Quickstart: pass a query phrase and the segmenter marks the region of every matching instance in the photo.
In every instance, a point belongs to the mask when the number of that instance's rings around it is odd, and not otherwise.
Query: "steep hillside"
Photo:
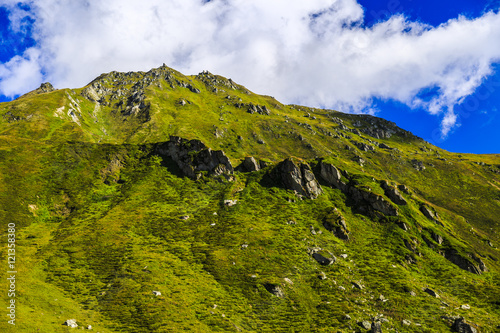
[[[111,73],[101,75],[83,88],[54,90],[49,83],[9,103],[0,103],[0,216],[4,246],[0,250],[7,263],[9,234],[15,234],[15,274],[5,264],[1,274],[4,290],[9,290],[8,277],[15,275],[15,297],[3,292],[2,305],[15,300],[15,327],[4,319],[0,324],[1,332],[67,332],[91,325],[96,332],[378,332],[382,331],[417,332],[496,332],[500,323],[500,235],[500,155],[451,154],[380,118],[282,104],[272,97],[257,95],[228,79],[206,72],[190,77],[164,66],[147,72]],[[68,319],[75,319],[79,328],[72,328]]]

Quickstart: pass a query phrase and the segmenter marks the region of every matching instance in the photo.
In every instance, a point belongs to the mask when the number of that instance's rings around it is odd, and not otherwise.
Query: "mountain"
[[[56,89],[47,83],[14,101],[0,104],[0,216],[3,244],[0,249],[4,264],[2,275],[4,318],[0,323],[1,332],[67,332],[90,327],[97,332],[495,332],[500,324],[500,155],[453,154],[432,145],[384,119],[279,103],[274,97],[258,95],[229,79],[206,72],[188,77],[164,65],[149,72],[105,73],[81,89]]]

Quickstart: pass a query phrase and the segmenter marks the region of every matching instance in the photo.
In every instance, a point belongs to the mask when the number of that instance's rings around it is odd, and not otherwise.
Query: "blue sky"
[[[210,0],[144,0],[140,2],[125,0],[78,0],[67,2],[52,0],[22,1],[0,0],[0,101],[8,101],[39,86],[41,82],[50,81],[56,88],[81,87],[103,72],[148,70],[164,63],[186,74],[194,74],[206,70],[228,77],[258,93],[271,95],[283,102],[335,109],[339,111],[374,114],[392,121],[430,142],[450,151],[478,153],[500,153],[500,118],[497,108],[500,104],[500,0],[479,1],[465,0],[386,0],[382,1],[354,0],[310,0],[306,1],[274,0]]]

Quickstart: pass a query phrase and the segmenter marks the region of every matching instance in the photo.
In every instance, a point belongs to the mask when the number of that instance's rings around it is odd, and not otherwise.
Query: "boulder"
[[[286,297],[283,291],[279,285],[269,283],[265,283],[267,284],[264,284],[264,288],[270,293],[277,297],[282,298]]]
[[[376,322],[372,322],[371,327],[371,333],[382,333],[382,323],[379,321],[374,321]]]
[[[386,195],[390,200],[396,204],[401,205],[405,205],[408,203],[407,202],[395,187],[391,186],[386,182],[388,181],[382,181],[381,186],[384,190]]]
[[[370,330],[372,326],[372,325],[369,321],[365,320],[363,321],[358,323],[358,325],[366,330]]]
[[[320,265],[325,265],[323,266],[331,265],[334,261],[333,259],[327,258],[322,255],[318,253],[313,253],[312,256]]]
[[[443,237],[440,235],[433,232],[432,231],[431,235],[434,241],[440,245],[443,243]]]
[[[386,201],[383,197],[372,192],[366,189],[353,186],[349,188],[349,193],[354,201],[359,205],[363,205],[367,206],[388,216],[398,216],[399,214],[397,208],[393,206],[390,202]]]
[[[340,189],[344,191],[346,189],[346,185],[341,179],[341,174],[337,168],[331,164],[321,161],[319,164],[321,178],[329,185]]]
[[[187,140],[175,136],[171,136],[168,142],[159,143],[154,146],[154,152],[163,158],[171,158],[178,166],[184,175],[190,178],[195,179],[199,176],[201,172],[205,171],[214,176],[226,175],[229,180],[234,170],[229,159],[222,150],[214,151],[206,147],[200,140]]]
[[[423,162],[415,159],[414,158],[411,162],[413,167],[418,171],[422,171],[426,169]]]
[[[336,237],[344,240],[348,240],[350,231],[348,229],[344,218],[338,210],[335,207],[331,212],[327,214],[323,221],[323,226],[329,231],[334,233]]]
[[[429,207],[425,205],[421,205],[419,209],[427,218],[437,223],[442,225],[439,221],[439,217],[437,213],[429,208]]]
[[[288,158],[277,165],[273,171],[273,178],[282,186],[287,189],[295,191],[298,194],[314,200],[316,198],[323,192],[308,164],[297,161],[291,158]]]
[[[431,289],[427,288],[426,287],[423,291],[436,298],[439,298],[439,296],[436,292]]]
[[[460,268],[469,272],[479,275],[487,271],[487,267],[481,259],[474,254],[463,254],[459,253],[456,249],[449,249],[444,252],[444,257],[452,263],[456,265]]]
[[[65,325],[71,328],[77,328],[78,326],[76,319],[69,319],[65,321],[63,325]]]
[[[466,322],[465,319],[460,317],[460,318],[455,319],[452,328],[455,332],[464,333],[477,333],[478,331],[476,328]]]
[[[367,152],[369,151],[373,151],[374,149],[374,147],[365,143],[359,142],[353,140],[353,141],[350,142],[353,143],[359,150]]]
[[[250,156],[249,157],[245,157],[244,161],[242,163],[239,167],[242,171],[249,172],[258,171],[260,170],[260,166],[258,162],[256,161],[254,157]]]

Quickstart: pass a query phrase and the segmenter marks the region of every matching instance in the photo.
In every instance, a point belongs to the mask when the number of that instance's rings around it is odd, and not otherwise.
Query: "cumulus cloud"
[[[15,25],[26,15],[35,19],[33,32],[37,45],[0,67],[0,94],[9,95],[24,93],[44,78],[58,87],[81,87],[102,72],[146,70],[164,63],[187,74],[193,74],[205,69],[232,78],[255,92],[269,94],[286,103],[296,103],[354,112],[373,112],[373,98],[396,100],[414,108],[422,108],[442,118],[442,135],[448,134],[458,120],[453,108],[476,90],[486,77],[492,74],[492,66],[500,57],[500,18],[500,14],[489,12],[476,19],[459,17],[435,28],[397,15],[369,27],[364,24],[365,10],[354,0],[317,0],[299,1],[277,0],[211,0],[144,0],[140,2],[125,0],[79,0],[63,2],[56,0],[33,0],[23,2],[31,9],[27,12],[16,5],[17,1],[3,0],[4,5],[10,10]]]

